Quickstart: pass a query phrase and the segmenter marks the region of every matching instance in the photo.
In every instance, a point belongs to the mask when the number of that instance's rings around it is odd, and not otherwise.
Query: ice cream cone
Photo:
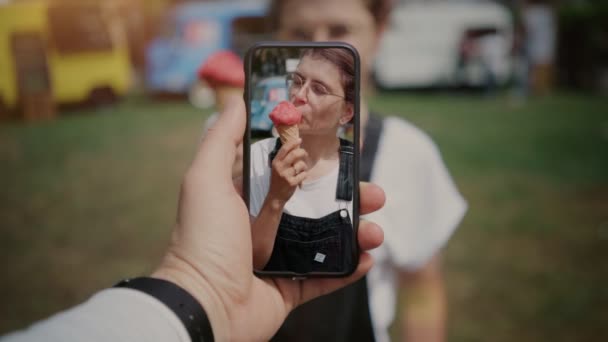
[[[284,144],[288,143],[288,142],[299,138],[299,130],[298,125],[277,125],[276,128],[282,143]]]
[[[283,101],[276,105],[275,107],[269,115],[269,117],[275,126],[277,132],[283,144],[295,139],[299,139],[299,128],[297,124],[301,122],[302,114],[290,101]]]

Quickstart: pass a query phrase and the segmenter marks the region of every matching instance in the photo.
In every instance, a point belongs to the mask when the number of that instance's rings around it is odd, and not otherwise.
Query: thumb
[[[243,99],[238,96],[234,96],[229,99],[225,108],[219,117],[218,121],[213,124],[209,129],[202,142],[197,152],[190,171],[194,171],[197,174],[204,174],[206,179],[211,181],[226,180],[231,182],[232,172],[232,166],[235,160],[236,151],[243,139],[246,122],[246,112]]]
[[[227,102],[225,108],[220,115],[217,121],[209,130],[209,135],[216,134],[213,132],[220,132],[219,135],[230,138],[236,147],[242,142],[245,129],[246,119],[246,110],[243,98],[235,95],[230,97]]]

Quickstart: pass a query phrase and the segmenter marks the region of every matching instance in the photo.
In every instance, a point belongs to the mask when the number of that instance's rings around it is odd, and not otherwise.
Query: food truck
[[[199,107],[209,107],[213,105],[213,94],[211,88],[198,81],[196,71],[211,54],[219,50],[231,50],[241,56],[245,54],[247,48],[255,42],[269,38],[264,21],[267,5],[266,1],[251,1],[228,1],[186,2],[175,5],[164,19],[158,36],[149,44],[146,54],[146,86],[148,91],[154,95],[188,95],[191,102]]]
[[[39,0],[0,3],[0,115],[12,113],[31,119],[38,117],[53,117],[55,104],[88,102],[103,103],[111,101],[125,94],[130,86],[131,70],[127,41],[119,20],[112,15],[111,1],[107,2],[68,1],[56,2]]]

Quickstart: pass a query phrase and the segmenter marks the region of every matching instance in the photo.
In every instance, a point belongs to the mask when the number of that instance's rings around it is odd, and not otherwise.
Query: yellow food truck
[[[115,16],[109,1],[95,2],[78,0],[70,1],[21,0],[0,4],[0,114],[18,113],[26,118],[47,117],[54,115],[54,104],[91,102],[100,103],[112,101],[126,93],[130,85],[131,71],[127,41],[120,20]]]

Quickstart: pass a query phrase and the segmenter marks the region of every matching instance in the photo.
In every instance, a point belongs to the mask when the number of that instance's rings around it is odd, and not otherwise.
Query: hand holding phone
[[[332,277],[346,276],[353,272],[358,262],[359,251],[356,240],[359,218],[358,170],[359,157],[359,58],[353,47],[342,43],[260,43],[250,49],[246,59],[246,85],[245,90],[248,118],[248,127],[244,139],[243,191],[252,219],[252,242],[256,257],[254,265],[258,275],[301,277],[325,276]]]

